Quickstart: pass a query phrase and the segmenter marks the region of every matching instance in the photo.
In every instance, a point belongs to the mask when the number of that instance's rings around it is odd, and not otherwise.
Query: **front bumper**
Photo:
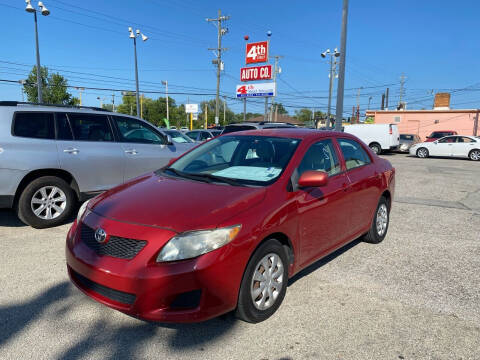
[[[84,224],[74,224],[67,237],[66,256],[68,272],[73,283],[87,295],[101,303],[135,317],[147,320],[165,322],[196,322],[206,320],[230,311],[236,307],[239,288],[245,265],[241,256],[234,255],[233,248],[230,244],[216,250],[193,259],[167,263],[156,263],[155,259],[161,248],[175,233],[169,230],[119,222],[107,219],[90,212],[82,221],[92,229],[102,227],[108,234],[134,239],[147,240],[147,245],[131,260],[99,255],[81,239],[79,228]]]

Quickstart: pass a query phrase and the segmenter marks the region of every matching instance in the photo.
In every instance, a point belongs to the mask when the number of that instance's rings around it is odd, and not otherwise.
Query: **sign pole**
[[[266,95],[265,100],[265,106],[264,121],[266,122],[269,120],[267,119],[268,113],[268,98]]]
[[[193,113],[190,113],[190,130],[193,130]]]
[[[243,99],[243,121],[246,122],[246,100],[247,100],[245,96]]]
[[[205,112],[204,127],[206,130],[208,127],[208,107],[206,103],[205,106]]]

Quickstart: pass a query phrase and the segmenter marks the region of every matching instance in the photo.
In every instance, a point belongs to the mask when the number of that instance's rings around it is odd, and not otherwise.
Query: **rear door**
[[[349,236],[357,235],[368,227],[371,221],[379,199],[379,194],[381,186],[381,176],[376,171],[375,165],[367,152],[360,143],[352,139],[342,138],[337,139],[339,145],[345,162],[346,174],[350,182],[351,211],[348,232]]]
[[[121,146],[114,138],[113,131],[107,115],[83,113],[56,113],[57,145],[58,154],[61,167],[72,174],[76,180],[81,192],[93,192],[102,191],[123,183],[125,166],[125,161]]]
[[[181,154],[184,150],[179,151],[176,145],[167,145],[166,140],[160,133],[147,123],[136,119],[120,116],[112,116],[113,121],[118,131],[124,155],[126,160],[125,171],[125,181],[133,178],[148,172],[154,171],[166,165],[170,159],[176,157]]]
[[[473,149],[475,144],[476,144],[476,141],[468,137],[462,136],[456,136],[456,141],[452,146],[452,156],[459,157],[467,157],[471,149]]]

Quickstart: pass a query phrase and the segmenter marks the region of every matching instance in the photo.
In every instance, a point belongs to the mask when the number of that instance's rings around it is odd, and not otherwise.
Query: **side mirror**
[[[171,135],[166,135],[167,146],[168,145],[173,145],[173,141]]]
[[[305,171],[300,177],[298,181],[299,188],[300,187],[321,187],[327,185],[328,181],[328,175],[327,173],[323,171],[319,171],[309,170],[310,171]]]

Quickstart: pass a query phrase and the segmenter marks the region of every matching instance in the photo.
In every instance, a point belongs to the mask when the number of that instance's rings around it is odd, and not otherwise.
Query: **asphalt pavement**
[[[277,313],[265,322],[253,326],[226,316],[199,324],[154,324],[135,319],[90,300],[69,282],[65,267],[64,244],[69,225],[38,231],[24,225],[9,211],[0,209],[0,359],[272,359],[479,359],[480,353],[480,162],[455,159],[417,159],[398,154],[384,155],[397,169],[397,185],[388,235],[382,244],[374,245],[356,241],[306,269],[291,279],[284,302]]]

